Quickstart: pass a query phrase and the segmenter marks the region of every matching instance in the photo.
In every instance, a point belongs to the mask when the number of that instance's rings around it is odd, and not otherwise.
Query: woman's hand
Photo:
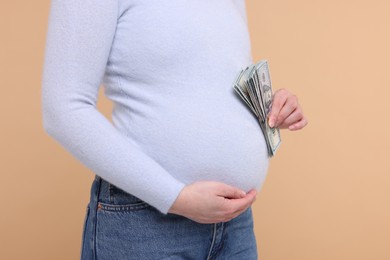
[[[268,122],[270,127],[278,127],[282,129],[287,128],[290,130],[297,130],[301,129],[306,126],[308,122],[302,111],[302,110],[298,102],[298,98],[287,90],[285,89],[279,89],[274,93],[272,106],[271,110],[269,114],[269,118]]]
[[[225,222],[230,220],[237,216],[247,209],[256,200],[256,190],[252,190],[247,193],[239,189],[220,182],[206,181],[200,181],[189,185],[185,186],[168,212],[184,216],[199,223],[210,223]]]

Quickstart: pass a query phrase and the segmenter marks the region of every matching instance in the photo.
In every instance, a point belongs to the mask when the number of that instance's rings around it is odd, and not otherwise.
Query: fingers
[[[256,190],[251,190],[250,192],[246,193],[239,189],[220,182],[202,181],[193,183],[184,187],[171,207],[168,213],[178,214],[186,217],[200,223],[212,223],[225,222],[237,216],[249,207],[255,200],[256,194]]]
[[[255,201],[257,192],[255,191],[257,190],[251,190],[251,191],[247,193],[245,197],[240,199],[235,199],[229,201],[231,202],[233,209],[234,207],[234,212],[246,210],[245,209],[248,207]]]
[[[301,129],[307,125],[308,123],[307,119],[304,116],[301,120],[296,123],[289,126],[289,130],[292,130],[293,131]]]
[[[225,205],[227,209],[228,207],[228,211],[224,216],[222,222],[225,222],[230,220],[236,217],[246,210],[246,209],[250,207],[256,199],[256,190],[250,190],[244,198],[238,199],[226,199],[226,203]]]
[[[285,89],[281,89],[276,91],[273,98],[273,103],[269,117],[269,126],[272,127],[287,128],[290,130],[297,130],[301,129],[306,126],[308,122],[303,113],[296,96]]]
[[[288,128],[293,125],[297,123],[303,119],[304,117],[302,112],[301,109],[297,108],[291,113],[287,116],[286,117],[283,122],[282,121],[278,127],[283,128]]]
[[[269,114],[269,125],[272,129],[272,127],[276,127],[279,117],[280,112],[283,107],[284,107],[286,102],[288,98],[289,93],[287,90],[283,89],[280,89],[275,92],[273,97],[272,106],[271,110]]]
[[[235,187],[222,183],[220,183],[217,191],[217,195],[230,199],[238,199],[243,198],[247,195],[246,192],[239,189]]]

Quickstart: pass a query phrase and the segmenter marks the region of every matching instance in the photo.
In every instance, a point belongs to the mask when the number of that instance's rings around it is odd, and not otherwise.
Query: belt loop
[[[114,203],[114,192],[115,194],[114,190],[114,186],[110,183],[108,181],[109,196],[110,203]]]
[[[102,178],[98,175],[96,173],[95,178],[93,188],[91,192],[93,192],[93,194],[91,194],[92,198],[92,202],[95,207],[99,206],[98,205],[100,191],[102,182]]]

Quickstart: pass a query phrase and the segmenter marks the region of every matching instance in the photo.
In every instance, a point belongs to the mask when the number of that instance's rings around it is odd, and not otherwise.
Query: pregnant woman
[[[252,63],[251,51],[244,0],[51,0],[42,83],[42,110],[44,127],[47,133],[57,141],[95,174],[86,211],[81,250],[81,259],[257,259],[256,241],[254,236],[251,206],[266,177],[268,162],[266,143],[256,118],[233,90],[232,84],[239,70]],[[293,130],[301,129],[307,123],[295,96],[286,90],[275,91],[273,107],[269,121],[270,125]],[[112,123],[95,108],[100,85],[104,86],[105,95],[113,102]]]

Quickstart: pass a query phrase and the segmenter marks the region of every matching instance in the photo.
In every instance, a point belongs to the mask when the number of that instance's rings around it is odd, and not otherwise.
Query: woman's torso
[[[112,118],[115,127],[129,138],[133,140],[149,155],[175,177],[185,183],[201,180],[210,180],[221,181],[248,190],[261,185],[264,181],[268,165],[267,151],[263,135],[256,119],[234,91],[232,85],[238,72],[252,61],[249,34],[247,28],[244,1],[221,0],[120,0],[120,15],[104,79],[105,95],[114,102]]]

